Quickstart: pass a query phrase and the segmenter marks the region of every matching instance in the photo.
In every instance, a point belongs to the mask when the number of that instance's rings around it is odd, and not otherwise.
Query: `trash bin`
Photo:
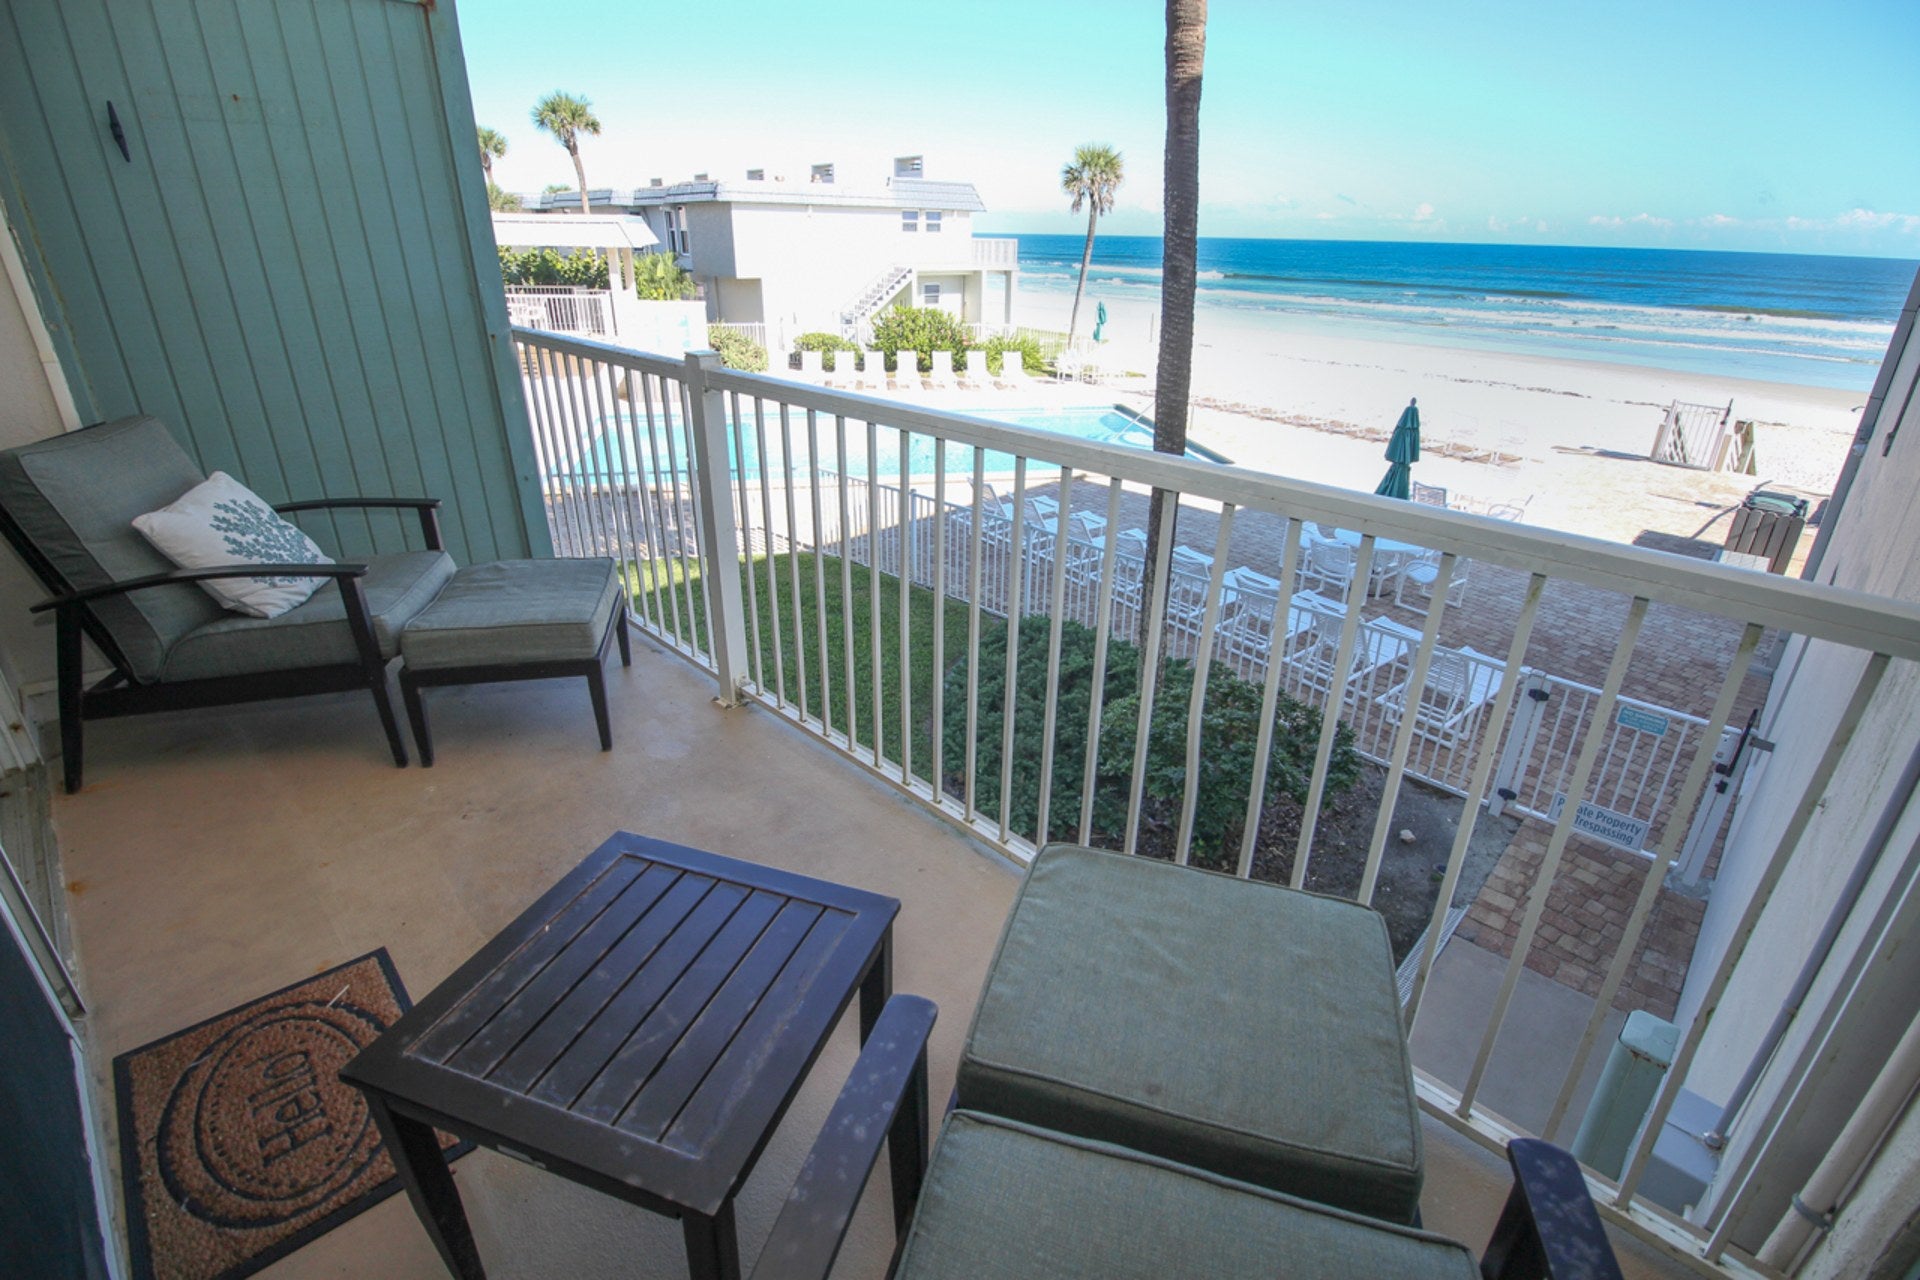
[[[1734,512],[1725,543],[1727,551],[1764,558],[1769,572],[1783,575],[1791,561],[1805,526],[1808,509],[1807,500],[1796,495],[1757,489],[1749,494]]]

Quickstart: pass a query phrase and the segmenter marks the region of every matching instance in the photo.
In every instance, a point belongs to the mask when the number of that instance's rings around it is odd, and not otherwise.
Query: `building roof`
[[[668,186],[589,190],[588,197],[592,207],[633,208],[699,203],[725,203],[921,209],[974,213],[986,209],[973,183],[893,178],[881,187],[836,183],[762,181],[713,181],[683,182]],[[578,202],[578,192],[550,193],[538,198],[537,208],[558,212]]]
[[[658,246],[659,241],[642,218],[603,214],[560,217],[537,213],[494,213],[491,217],[496,243],[501,246],[528,248],[538,247],[649,250]],[[577,193],[572,198],[577,206]]]

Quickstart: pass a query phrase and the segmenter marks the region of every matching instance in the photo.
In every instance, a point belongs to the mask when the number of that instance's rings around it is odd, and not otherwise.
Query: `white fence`
[[[1479,1098],[1552,887],[1575,839],[1617,819],[1644,823],[1641,888],[1622,925],[1545,1130],[1561,1123],[1713,773],[1714,758],[1767,630],[1820,638],[1872,654],[1829,740],[1795,745],[1821,760],[1798,803],[1809,813],[1891,660],[1920,660],[1920,609],[1589,539],[726,370],[709,353],[672,361],[578,340],[518,333],[549,515],[561,551],[612,554],[631,571],[638,625],[716,674],[723,703],[755,700],[951,822],[1017,856],[1061,836],[1217,866],[1243,877],[1277,857],[1295,887],[1336,850],[1315,839],[1347,725],[1378,766],[1379,806],[1356,867],[1355,899],[1372,904],[1387,860],[1399,857],[1392,803],[1412,773],[1463,796],[1416,964],[1406,1016],[1415,1026],[1483,808],[1504,803],[1541,815],[1553,828],[1514,913],[1515,936],[1471,1070],[1459,1082],[1416,1070],[1423,1107],[1495,1146],[1514,1129]],[[1743,927],[1719,959],[1621,1179],[1603,1185],[1602,1212],[1699,1265],[1732,1270],[1712,1218],[1688,1224],[1639,1195],[1651,1151],[1751,930]],[[1672,657],[1675,611],[1716,624],[1730,639],[1695,682],[1703,706],[1682,715],[1622,696],[1631,675]],[[1583,592],[1617,602],[1595,672],[1533,670],[1568,597]],[[1232,737],[1209,733],[1206,711],[1245,687],[1259,709]],[[1742,851],[1766,867],[1746,920],[1756,920],[1794,844],[1790,833],[1771,848]],[[1518,584],[1491,640],[1484,620],[1500,578]],[[1220,761],[1239,752],[1249,763],[1223,806]],[[1291,804],[1298,828],[1277,845],[1265,818]],[[1272,771],[1288,758],[1302,762],[1297,799]],[[1321,716],[1305,720],[1279,699],[1289,690]],[[1415,613],[1402,590],[1414,565],[1422,566]]]
[[[552,332],[604,337],[614,332],[609,291],[557,286],[507,286],[506,291],[510,319],[518,327],[534,328]]]

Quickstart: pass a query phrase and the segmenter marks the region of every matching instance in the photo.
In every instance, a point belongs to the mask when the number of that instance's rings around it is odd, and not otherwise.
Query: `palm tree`
[[[1196,281],[1199,127],[1207,0],[1167,0],[1165,53],[1167,126],[1164,163],[1164,219],[1161,315],[1154,412],[1154,450],[1183,455],[1186,445]],[[1150,503],[1146,573],[1151,576],[1156,557],[1166,491],[1154,489]],[[1149,580],[1143,599],[1152,599],[1153,584]]]
[[[532,111],[532,119],[537,128],[549,133],[566,149],[573,161],[578,179],[582,213],[589,213],[586,179],[579,152],[578,140],[580,133],[599,135],[602,127],[588,99],[556,90],[539,101]]]
[[[508,145],[504,136],[490,127],[479,126],[477,130],[477,139],[480,152],[480,159],[486,179],[489,184],[493,183],[492,165],[493,161],[507,154]]]
[[[1078,214],[1085,205],[1089,211],[1089,224],[1069,328],[1069,343],[1077,332],[1077,315],[1090,265],[1098,217],[1112,211],[1115,193],[1124,179],[1122,156],[1110,146],[1102,144],[1087,144],[1076,148],[1073,158],[1062,170],[1062,190],[1071,197],[1071,211]]]

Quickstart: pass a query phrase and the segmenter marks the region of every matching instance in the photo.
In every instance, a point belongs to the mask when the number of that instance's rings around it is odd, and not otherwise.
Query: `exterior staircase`
[[[866,321],[911,278],[914,269],[909,266],[890,266],[872,281],[840,315],[842,325],[857,325]]]

